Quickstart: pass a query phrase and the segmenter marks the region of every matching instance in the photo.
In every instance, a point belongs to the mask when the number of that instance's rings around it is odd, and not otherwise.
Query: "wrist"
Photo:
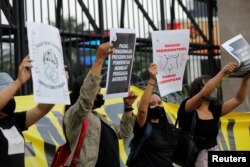
[[[124,108],[128,108],[132,107],[132,104],[127,104],[129,103],[124,102]]]
[[[124,108],[124,112],[130,112],[134,110],[133,107],[129,107],[131,108]]]
[[[225,77],[226,76],[231,74],[229,72],[221,71],[216,75],[220,75],[221,77]]]
[[[20,79],[16,79],[14,82],[14,83],[18,88],[19,89],[20,89],[23,83],[22,82]]]
[[[104,60],[99,58],[97,58],[94,63],[98,65],[103,64]]]
[[[153,79],[150,79],[148,82],[148,84],[154,86],[156,83],[157,82]]]
[[[129,112],[133,110],[133,109],[132,105],[131,105],[124,103],[124,112]]]

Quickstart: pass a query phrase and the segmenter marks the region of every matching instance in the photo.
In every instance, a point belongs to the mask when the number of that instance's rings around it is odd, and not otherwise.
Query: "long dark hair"
[[[192,81],[194,82],[191,83],[190,98],[191,98],[201,91],[201,90],[204,86],[211,78],[211,76],[207,75],[203,75],[199,77],[198,77]],[[209,107],[209,111],[210,109],[212,112],[212,108],[219,107],[221,107],[221,103],[218,98],[214,101],[210,101]],[[219,94],[216,95],[219,96]]]
[[[203,75],[199,77],[196,78],[196,80],[195,78],[191,84],[190,94],[190,98],[194,96],[201,91],[201,90],[204,86],[207,81],[211,79],[211,76],[207,75]]]
[[[165,138],[170,142],[168,143],[175,144],[176,142],[174,136],[174,126],[170,124],[167,117],[166,112],[164,112],[164,114],[159,120],[159,124],[162,128],[163,130],[163,134]],[[140,138],[135,138],[135,137],[131,140],[130,145],[130,147],[138,143],[139,141],[140,143]],[[146,123],[144,124],[150,123],[151,119],[148,113],[147,116]],[[154,94],[160,97],[161,98],[160,94],[157,92],[155,91],[151,94],[154,95]],[[150,106],[151,105],[148,105],[148,110]]]
[[[163,134],[171,143],[174,135],[173,126],[173,125],[170,124],[167,116],[166,111],[165,111],[163,115],[159,120],[159,124],[162,128],[163,130]],[[154,94],[157,95],[162,101],[161,95],[157,92],[155,91],[151,94],[154,95]],[[150,122],[151,119],[148,117],[149,115],[148,113],[147,118],[147,122]],[[150,107],[149,105],[148,107]]]
[[[163,114],[159,121],[160,123],[167,122],[169,123],[167,117],[166,113],[164,112],[165,113],[161,113]],[[151,118],[149,113],[150,105],[149,103],[148,107],[148,111],[147,115],[146,122],[150,122],[152,118]],[[159,93],[155,91],[151,93],[153,94],[150,96],[157,95],[162,101],[162,99]]]

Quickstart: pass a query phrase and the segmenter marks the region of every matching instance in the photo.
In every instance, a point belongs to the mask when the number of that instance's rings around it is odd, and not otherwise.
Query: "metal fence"
[[[101,43],[109,40],[109,28],[133,28],[137,30],[136,49],[135,58],[133,68],[133,76],[132,80],[133,84],[147,79],[147,67],[152,61],[152,49],[151,32],[156,30],[177,29],[190,29],[190,42],[189,59],[186,68],[184,80],[184,84],[188,84],[196,77],[202,74],[207,74],[214,75],[220,68],[220,53],[219,49],[218,20],[217,15],[216,0],[0,0],[0,70],[7,72],[15,78],[17,74],[18,66],[24,56],[28,54],[26,27],[26,21],[38,22],[53,25],[60,29],[65,63],[68,67],[70,76],[69,87],[71,87],[73,81],[78,75],[86,74],[95,58],[95,53],[97,46]],[[32,84],[30,80],[20,93],[25,94],[32,93]]]

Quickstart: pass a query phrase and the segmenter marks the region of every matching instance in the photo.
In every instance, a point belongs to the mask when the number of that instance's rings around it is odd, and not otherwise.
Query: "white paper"
[[[61,40],[59,30],[55,27],[44,24],[38,23],[27,22],[28,43],[29,47],[29,54],[33,62],[32,74],[33,84],[33,90],[35,101],[39,103],[43,103],[56,104],[56,103],[63,104],[70,104],[67,81],[65,73]]]
[[[20,153],[24,153],[24,140],[23,138],[19,133],[15,126],[13,126],[9,129],[4,129],[0,128],[0,129],[7,140],[8,142],[8,155],[18,154]]]
[[[175,30],[157,31],[153,31],[152,34],[153,56],[153,62],[157,64],[158,68],[157,81],[160,93],[162,97],[168,94],[178,91],[182,90],[183,78],[184,73],[187,59],[188,59],[189,41],[189,35],[190,31],[187,29],[183,29],[181,30]]]
[[[112,42],[115,49],[115,51],[110,55],[109,56],[109,61],[107,73],[106,86],[106,91],[105,98],[110,98],[127,97],[128,95],[129,90],[132,71],[133,62],[135,49],[136,33],[135,29],[116,29],[114,28],[110,30],[110,42]]]
[[[236,72],[236,76],[237,74],[241,75],[245,75],[243,74],[246,73],[250,71],[250,47],[248,43],[240,33],[239,35],[238,35],[234,37],[222,44],[222,47],[231,55],[238,61],[239,69],[240,70]]]

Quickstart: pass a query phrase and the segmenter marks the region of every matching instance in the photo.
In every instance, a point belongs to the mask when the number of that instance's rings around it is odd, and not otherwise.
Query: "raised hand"
[[[238,67],[235,63],[231,62],[228,63],[228,64],[224,66],[221,70],[225,76],[226,75],[231,74],[231,73],[236,71]]]
[[[28,81],[31,76],[31,66],[32,68],[31,61],[32,61],[29,56],[26,56],[22,61],[20,65],[19,66],[18,78],[16,79],[18,80],[23,84]]]
[[[158,72],[158,69],[156,64],[155,63],[151,63],[149,67],[148,66],[148,71],[150,76],[150,80],[152,80],[152,79],[156,81],[156,76]]]
[[[128,97],[124,97],[123,99],[125,106],[132,106],[132,105],[138,96],[139,95],[136,95],[133,91],[129,91]]]
[[[105,42],[107,43],[104,43],[98,46],[100,47],[97,48],[96,57],[97,62],[98,60],[102,62],[106,60],[105,59],[113,52],[113,44],[109,42]]]

